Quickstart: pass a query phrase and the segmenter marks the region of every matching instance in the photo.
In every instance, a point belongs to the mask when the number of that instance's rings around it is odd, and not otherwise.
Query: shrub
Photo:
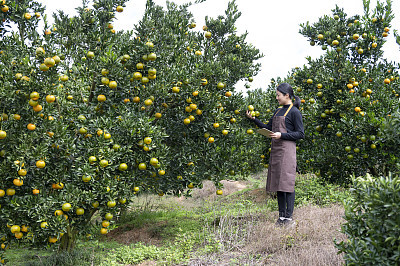
[[[307,175],[301,175],[296,180],[296,184],[295,188],[296,192],[295,206],[314,204],[320,206],[325,206],[336,203],[343,203],[349,196],[348,190],[338,185],[329,183],[325,181],[320,177]]]
[[[354,188],[351,189],[352,199],[346,202],[345,207],[345,219],[347,222],[341,227],[348,239],[335,244],[339,251],[345,253],[344,258],[347,265],[398,265],[400,258],[400,230],[399,226],[400,222],[400,178],[391,176],[374,178],[368,174],[365,178],[361,177],[354,180]]]

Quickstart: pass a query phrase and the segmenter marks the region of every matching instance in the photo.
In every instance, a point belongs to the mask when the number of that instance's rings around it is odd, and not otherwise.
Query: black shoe
[[[285,223],[286,219],[284,219],[278,218],[278,219],[275,224],[277,226],[283,226]]]
[[[289,227],[293,227],[297,224],[296,223],[293,219],[289,218],[285,218],[283,221],[283,225]]]

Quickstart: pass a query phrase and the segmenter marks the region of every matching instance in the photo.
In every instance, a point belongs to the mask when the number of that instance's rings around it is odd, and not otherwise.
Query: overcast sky
[[[357,14],[363,15],[363,7],[362,0],[283,0],[279,1],[265,0],[237,0],[238,8],[242,14],[237,23],[238,34],[248,31],[248,41],[260,50],[265,56],[259,60],[261,64],[261,70],[251,85],[251,89],[267,87],[271,79],[279,76],[284,77],[292,67],[305,65],[306,61],[305,57],[310,56],[315,59],[323,53],[319,46],[310,46],[306,38],[299,34],[299,24],[307,22],[314,23],[323,15],[330,15],[336,4],[350,16]],[[144,13],[146,0],[132,0],[126,3],[123,13],[116,13],[115,30],[133,29],[133,25],[141,19]],[[207,0],[206,2],[192,6],[189,10],[193,13],[199,31],[204,24],[204,16],[215,17],[224,14],[230,0]],[[384,56],[396,62],[400,62],[400,51],[393,35],[393,29],[400,30],[400,0],[393,0],[392,8],[395,16],[387,42],[384,47]],[[74,8],[81,5],[81,0],[56,1],[52,0],[37,0],[47,7],[46,12],[50,20],[51,14],[57,10],[62,10],[69,14],[76,14]],[[166,0],[155,0],[156,3],[165,7]],[[236,86],[240,90],[245,90],[243,81]],[[174,0],[178,4],[186,3],[188,0]],[[375,7],[376,1],[372,0],[370,6]]]

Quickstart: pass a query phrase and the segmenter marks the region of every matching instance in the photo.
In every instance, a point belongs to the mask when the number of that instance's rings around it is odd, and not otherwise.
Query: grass
[[[6,250],[10,265],[134,265],[144,263],[143,265],[290,265],[340,265],[344,263],[333,244],[333,238],[344,239],[339,230],[342,222],[343,210],[340,202],[349,195],[346,190],[332,185],[324,185],[313,176],[305,175],[299,177],[296,186],[296,207],[294,215],[297,223],[293,228],[281,228],[274,225],[277,214],[277,204],[274,194],[266,194],[264,190],[266,174],[259,174],[251,177],[246,181],[225,181],[224,196],[215,196],[215,188],[211,182],[205,182],[202,190],[194,190],[191,198],[164,197],[145,195],[138,197],[127,213],[119,221],[119,225],[105,237],[101,237],[95,240],[79,240],[77,249],[72,253],[57,253],[52,250],[30,250],[26,248],[12,249]]]

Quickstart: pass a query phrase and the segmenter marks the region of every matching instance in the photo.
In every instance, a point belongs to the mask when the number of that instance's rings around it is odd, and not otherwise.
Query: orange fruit
[[[44,160],[39,160],[36,162],[36,166],[39,168],[44,168],[46,164],[45,164]]]
[[[111,223],[107,220],[105,220],[102,222],[102,226],[104,227],[108,227],[110,224]]]
[[[150,55],[149,53],[147,57],[148,59],[148,60],[152,61],[156,60],[157,57],[155,53],[150,53]]]
[[[34,105],[33,109],[35,112],[39,112],[42,111],[43,107],[39,104],[35,106]]]
[[[126,163],[121,163],[119,166],[119,170],[122,171],[128,170],[127,169],[128,167]]]
[[[13,184],[17,186],[22,186],[23,184],[23,180],[21,179],[16,178],[13,180]]]
[[[105,214],[105,219],[107,220],[111,220],[113,217],[114,216],[110,213],[106,213],[108,214]]]
[[[2,12],[6,13],[7,11],[8,13],[9,7],[6,5],[5,5],[1,8]]]
[[[165,171],[165,170],[160,170],[159,169],[158,174],[162,176],[163,174],[164,176],[166,172]]]
[[[35,100],[33,101],[37,101],[38,100],[40,96],[38,92],[35,91],[30,94],[30,99]]]
[[[97,100],[100,102],[105,102],[106,100],[106,96],[104,95],[98,95]]]
[[[10,188],[6,190],[6,194],[9,196],[11,196],[15,195],[15,189]]]
[[[101,73],[104,77],[105,76],[109,74],[109,70],[103,68],[101,71]]]
[[[62,206],[62,210],[65,211],[69,211],[72,207],[70,203],[64,203]]]
[[[58,183],[54,184],[55,189],[62,189],[64,186],[64,184],[60,182],[61,183]]]
[[[11,233],[21,232],[20,231],[20,226],[16,225],[12,225],[14,226],[11,226],[10,231],[11,229]]]
[[[111,134],[109,133],[104,133],[104,139],[110,139],[111,138]]]
[[[113,89],[117,88],[117,82],[115,81],[110,81],[108,85],[111,89]]]
[[[49,57],[45,59],[44,62],[45,65],[50,68],[51,66],[52,68],[55,64],[55,60],[52,58]]]
[[[109,80],[108,78],[104,77],[101,78],[101,83],[104,85],[108,85],[110,81]]]
[[[45,228],[48,227],[48,223],[46,222],[41,222],[40,226],[41,228]]]
[[[55,216],[59,216],[64,214],[62,210],[56,210],[54,213]]]
[[[22,225],[21,228],[21,232],[28,232],[28,227],[26,225]]]
[[[144,68],[144,64],[142,63],[137,63],[136,66],[137,69],[140,70]]]
[[[31,130],[32,131],[36,129],[36,126],[33,124],[31,123],[27,125],[28,130]]]
[[[0,139],[2,139],[6,138],[7,135],[5,131],[1,130],[0,131]]]
[[[143,140],[145,144],[150,144],[152,141],[153,140],[149,137],[145,137],[147,138],[143,138],[145,139]]]
[[[140,163],[138,166],[139,170],[146,170],[147,167],[145,163]]]
[[[69,77],[66,75],[61,75],[60,80],[64,82],[68,81]]]
[[[53,103],[56,99],[57,98],[53,95],[47,95],[46,98],[46,102],[49,103]]]
[[[146,99],[144,103],[146,106],[152,105],[153,103],[154,102],[150,99]]]
[[[27,172],[25,169],[22,169],[18,170],[18,175],[23,176],[24,176],[28,173]]]

